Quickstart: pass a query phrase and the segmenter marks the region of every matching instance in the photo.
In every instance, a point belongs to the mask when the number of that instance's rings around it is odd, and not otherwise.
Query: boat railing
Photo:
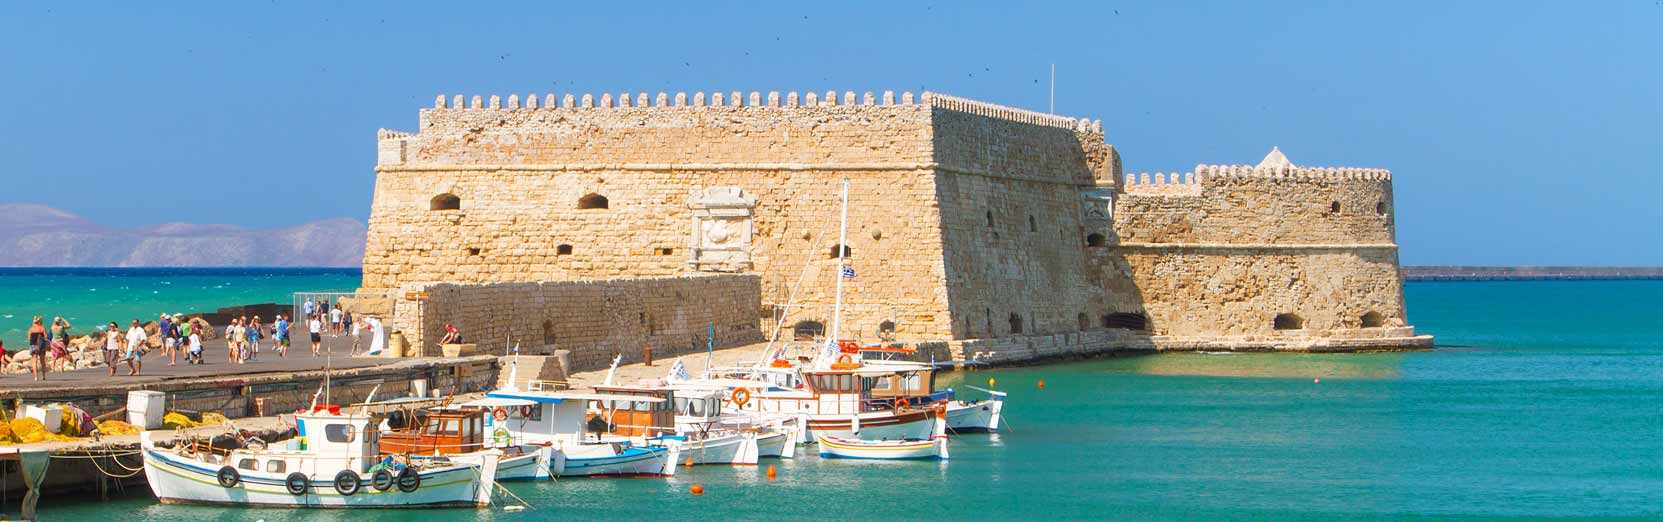
[[[528,391],[538,392],[547,391],[562,391],[571,389],[570,382],[561,380],[531,380],[526,381]]]

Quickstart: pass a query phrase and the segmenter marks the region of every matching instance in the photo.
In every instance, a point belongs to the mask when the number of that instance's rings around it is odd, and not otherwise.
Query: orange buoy
[[[777,478],[777,473],[776,469],[774,465],[769,465],[766,470],[766,476],[769,480],[773,480]]]
[[[684,466],[688,467],[692,467],[694,464],[694,462],[690,455],[683,462]]]
[[[1037,388],[1042,390],[1045,389],[1046,385],[1044,379],[1039,379],[1037,382]]]
[[[690,492],[694,495],[702,495],[704,492],[704,487],[700,484],[696,483],[690,486]]]

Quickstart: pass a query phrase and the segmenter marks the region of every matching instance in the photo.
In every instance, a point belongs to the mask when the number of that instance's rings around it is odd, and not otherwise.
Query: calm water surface
[[[527,511],[324,512],[160,506],[145,495],[110,502],[73,505],[63,498],[42,502],[43,516],[65,520],[598,520],[822,518],[832,520],[999,519],[1487,519],[1663,517],[1663,315],[1663,282],[1510,282],[1502,283],[1413,283],[1407,289],[1411,321],[1445,345],[1430,353],[1344,355],[1160,355],[956,374],[943,379],[983,384],[991,378],[1011,393],[1007,433],[955,437],[951,462],[864,463],[803,458],[778,461],[779,479],[769,483],[758,468],[698,467],[670,479],[593,479],[511,485],[511,489],[535,507]],[[685,492],[692,482],[706,486],[699,498]]]

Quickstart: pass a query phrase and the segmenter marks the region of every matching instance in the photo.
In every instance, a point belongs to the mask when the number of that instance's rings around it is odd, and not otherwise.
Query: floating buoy
[[[1321,379],[1319,378],[1314,378],[1313,382],[1316,384],[1320,384],[1321,383]]]
[[[1045,389],[1046,384],[1045,383],[1044,379],[1039,379],[1037,382],[1037,388],[1042,390]]]
[[[777,473],[776,469],[774,465],[769,465],[766,469],[766,476],[769,480],[773,480],[777,477]]]
[[[987,381],[988,387],[992,387],[996,386],[996,381],[994,378],[990,377]]]
[[[688,467],[692,467],[694,464],[694,462],[690,455],[683,462],[684,466]]]
[[[689,490],[694,495],[702,495],[704,492],[704,487],[700,484],[695,483],[691,486]]]

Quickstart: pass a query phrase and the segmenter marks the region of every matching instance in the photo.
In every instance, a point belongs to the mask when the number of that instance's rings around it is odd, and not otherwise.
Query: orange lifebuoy
[[[835,363],[845,365],[852,364],[852,357],[848,354],[842,354],[836,361]]]
[[[495,408],[492,414],[494,419],[498,421],[505,421],[508,416],[507,412],[505,408],[499,406]]]
[[[896,397],[893,401],[893,408],[896,410],[900,410],[904,408],[908,405],[908,402],[904,399],[900,397]]]
[[[751,397],[750,391],[746,388],[736,388],[731,395],[731,400],[738,406],[742,408],[748,403]]]
[[[845,354],[840,356],[830,368],[837,370],[850,370],[859,368],[861,365],[852,361],[850,354]]]
[[[791,367],[791,363],[784,359],[775,359],[771,362],[771,366],[775,368],[787,368]]]

